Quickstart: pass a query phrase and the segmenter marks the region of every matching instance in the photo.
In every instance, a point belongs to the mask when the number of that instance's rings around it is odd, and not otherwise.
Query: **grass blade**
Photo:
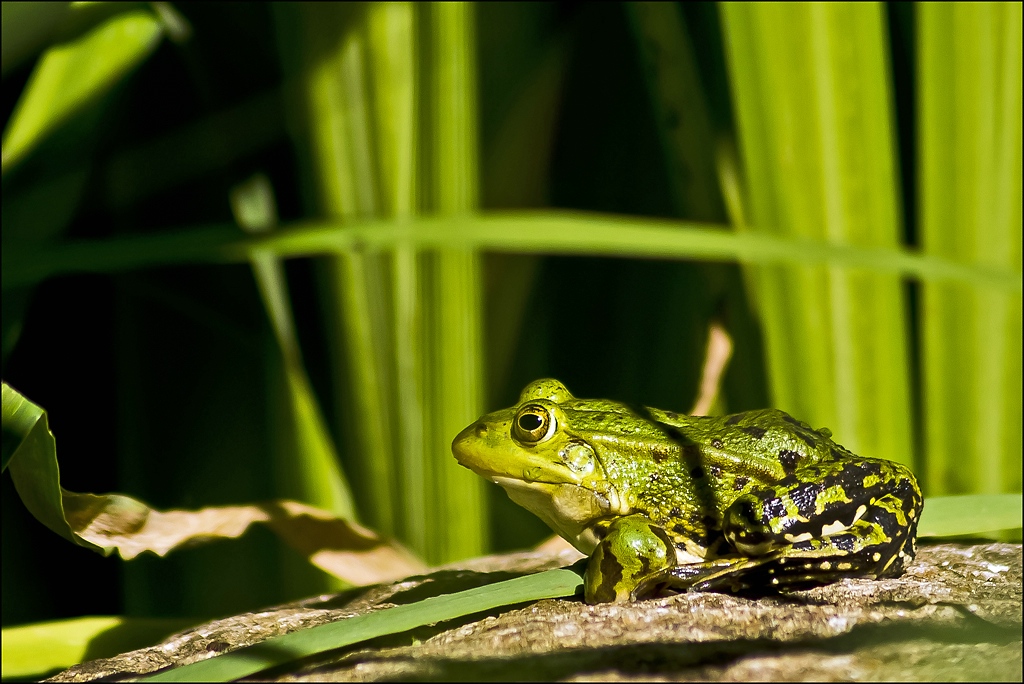
[[[255,278],[281,354],[289,400],[288,405],[289,425],[279,437],[282,442],[276,452],[275,458],[282,480],[296,486],[296,492],[286,494],[346,519],[356,521],[356,513],[350,488],[342,470],[330,436],[304,367],[293,318],[283,266],[272,252],[261,250],[253,253],[252,264]],[[266,234],[277,225],[277,212],[272,189],[267,177],[259,175],[232,189],[231,204],[236,221],[244,229],[253,234]]]
[[[451,437],[482,413],[482,360],[480,296],[481,285],[479,255],[471,248],[447,248],[432,255],[430,279],[432,370],[428,392],[431,417],[427,451],[434,464],[434,500],[427,513],[432,516],[434,561],[444,561],[479,555],[487,548],[486,511],[482,481],[450,458]],[[445,217],[470,213],[478,206],[478,173],[476,80],[474,9],[471,3],[437,3],[428,5],[428,22],[430,61],[427,100],[429,104],[432,208]]]
[[[367,10],[368,55],[375,108],[373,120],[379,173],[381,213],[401,221],[413,216],[417,208],[419,180],[418,157],[419,129],[417,95],[418,83],[416,66],[418,13],[410,2],[373,3]],[[395,515],[398,532],[407,543],[425,558],[428,554],[427,528],[429,522],[424,514],[428,507],[430,484],[426,435],[424,323],[421,256],[414,245],[398,244],[391,255],[392,329],[394,344],[394,424],[397,431],[395,462],[398,490]]]
[[[142,678],[146,682],[198,681],[215,682],[237,679],[287,661],[346,646],[383,635],[403,632],[422,625],[431,624],[503,606],[549,598],[572,596],[582,584],[580,576],[570,570],[562,569],[543,572],[451,594],[432,597],[413,603],[376,611],[268,640],[258,645]]]
[[[1022,526],[1022,495],[1018,494],[974,495],[927,497],[919,525],[918,533],[920,537],[942,537],[972,535],[1005,530],[1019,530]]]
[[[732,233],[697,223],[566,211],[539,212],[502,212],[445,218],[423,217],[398,222],[369,220],[360,222],[314,221],[301,222],[264,238],[239,238],[233,225],[203,230],[170,231],[162,235],[75,242],[21,252],[16,244],[0,253],[3,288],[30,284],[55,275],[86,272],[108,273],[179,263],[235,263],[249,261],[252,250],[267,249],[286,259],[339,252],[393,249],[396,245],[411,244],[423,248],[468,247],[499,252],[727,261],[758,265],[825,265],[860,269],[928,281],[963,282],[974,287],[1019,295],[1023,289],[1020,269],[958,262],[946,257],[919,253],[905,248],[865,247],[829,243],[821,240],[757,232]]]

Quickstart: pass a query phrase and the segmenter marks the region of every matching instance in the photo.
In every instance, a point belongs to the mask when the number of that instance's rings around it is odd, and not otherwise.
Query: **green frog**
[[[898,577],[916,554],[916,530],[924,499],[911,471],[895,462],[857,456],[832,440],[828,428],[814,429],[777,408],[714,417],[689,415],[606,400],[577,399],[556,379],[541,379],[525,387],[516,406],[483,416],[457,435],[451,448],[459,463],[504,488],[512,500],[531,511],[589,558],[584,576],[584,599],[589,603],[633,601],[667,591],[758,591],[811,586],[849,577]]]

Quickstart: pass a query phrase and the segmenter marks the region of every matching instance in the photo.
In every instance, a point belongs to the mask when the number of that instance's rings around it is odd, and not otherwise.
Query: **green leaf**
[[[433,523],[425,514],[432,494],[432,463],[427,450],[427,409],[425,398],[428,360],[423,352],[426,299],[422,290],[423,260],[414,245],[400,245],[394,251],[390,259],[392,301],[390,314],[393,339],[403,341],[392,346],[395,444],[395,473],[398,495],[394,498],[396,530],[409,545],[423,557],[431,556],[428,532]],[[373,3],[368,6],[366,17],[367,51],[374,116],[370,117],[376,143],[380,213],[403,220],[414,215],[421,175],[417,166],[419,126],[417,115],[417,43],[418,11],[412,3]]]
[[[159,43],[163,33],[159,20],[148,10],[139,9],[114,16],[79,38],[50,48],[38,62],[4,132],[1,171],[5,174],[45,138],[87,104],[100,98],[150,54]]]
[[[995,531],[1020,529],[1022,525],[1022,494],[942,496],[926,498],[924,508],[919,524],[918,533],[919,537],[940,537],[973,535]]]
[[[48,426],[48,419],[44,410],[27,399],[7,384],[2,383],[3,446],[3,464],[5,471],[9,466],[12,479],[22,501],[34,517],[50,529],[66,539],[82,546],[97,549],[96,545],[78,538],[65,518],[53,435]]]
[[[296,96],[288,105],[297,111],[308,156],[304,165],[316,201],[310,210],[344,224],[377,214],[380,209],[376,147],[372,133],[371,98],[366,76],[367,37],[363,28],[367,6],[310,4],[278,8],[281,15],[296,19],[299,40],[291,43],[301,67],[296,77]],[[321,283],[329,329],[339,350],[330,367],[339,396],[337,421],[345,441],[340,445],[353,480],[363,485],[354,493],[364,520],[384,533],[395,533],[396,494],[394,413],[392,409],[393,369],[387,266],[381,255],[355,251],[332,251],[323,264]]]
[[[451,459],[451,438],[483,412],[483,366],[480,256],[474,248],[447,247],[429,256],[428,323],[427,368],[431,369],[426,393],[429,410],[427,453],[434,465],[434,487],[428,510],[434,521],[433,559],[443,562],[482,554],[488,547],[487,507],[483,481]],[[431,125],[425,133],[428,158],[432,164],[430,208],[447,217],[475,212],[479,204],[477,130],[475,6],[470,3],[436,3],[427,5],[429,68],[424,76]]]
[[[724,3],[722,17],[750,205],[744,212],[754,229],[842,245],[897,249],[902,233],[885,14],[882,4]],[[792,268],[758,268],[752,281],[764,331],[773,405],[834,430],[853,451],[911,464],[914,455],[904,291],[898,279],[869,270],[822,268],[808,264]]]
[[[196,681],[213,682],[227,681],[244,677],[281,663],[346,646],[387,634],[399,633],[424,625],[436,623],[504,606],[543,599],[573,596],[582,584],[581,576],[570,570],[560,568],[450,594],[432,597],[413,603],[380,610],[270,639],[259,644],[199,662],[162,672],[141,679],[148,682]]]
[[[189,620],[129,618],[120,616],[89,616],[3,628],[2,634],[2,670],[4,679],[39,679],[87,660],[108,657],[154,644],[194,623]]]
[[[924,3],[914,6],[917,18],[918,113],[921,238],[924,253],[966,265],[979,265],[1021,271],[1022,200],[1022,12],[1020,3]],[[923,482],[927,494],[1018,492],[1021,488],[1022,304],[1020,293],[980,291],[955,283],[928,283],[922,288],[921,308],[923,434],[927,459]]]
[[[469,247],[499,252],[722,261],[758,264],[826,265],[892,274],[929,281],[954,281],[1013,294],[1023,291],[1020,269],[963,263],[902,248],[862,247],[760,232],[733,233],[698,223],[570,211],[490,212],[481,215],[411,218],[399,221],[369,220],[344,223],[333,221],[303,221],[261,238],[239,238],[234,227],[172,231],[159,235],[76,242],[24,252],[15,244],[0,252],[3,289],[33,283],[54,275],[83,272],[108,273],[179,263],[236,263],[249,261],[254,250],[268,250],[284,258],[373,250],[388,250],[406,244],[424,248]]]

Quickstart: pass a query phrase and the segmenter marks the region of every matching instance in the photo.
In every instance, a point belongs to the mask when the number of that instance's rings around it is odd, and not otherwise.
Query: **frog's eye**
[[[529,404],[520,409],[513,422],[513,436],[519,441],[526,444],[534,444],[550,438],[554,431],[555,422],[549,411],[545,407],[534,404]]]

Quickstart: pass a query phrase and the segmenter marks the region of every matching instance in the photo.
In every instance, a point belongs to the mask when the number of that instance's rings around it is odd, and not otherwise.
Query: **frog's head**
[[[588,529],[598,519],[621,513],[622,503],[614,488],[609,486],[600,458],[591,445],[575,436],[569,424],[567,405],[576,400],[559,380],[542,379],[533,382],[524,389],[516,406],[485,415],[463,430],[454,440],[451,450],[460,464],[503,487],[512,500],[536,514],[562,536],[586,553],[591,551],[596,540]]]

